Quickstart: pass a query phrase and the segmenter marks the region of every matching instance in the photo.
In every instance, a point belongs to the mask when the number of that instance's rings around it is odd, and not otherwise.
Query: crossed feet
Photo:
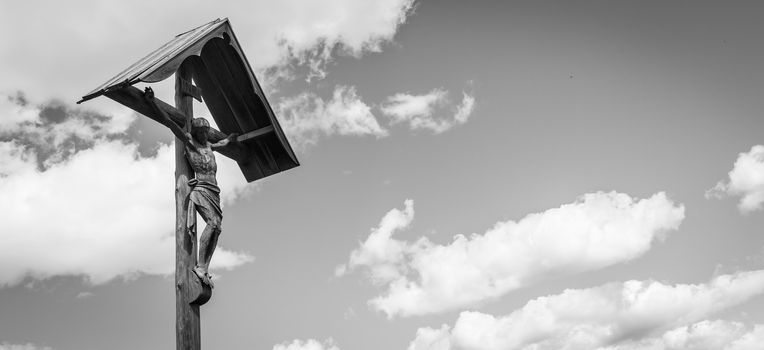
[[[214,285],[211,280],[211,277],[208,272],[204,270],[201,266],[197,266],[192,269],[192,270],[199,279],[205,284],[211,287],[212,288],[214,288]]]

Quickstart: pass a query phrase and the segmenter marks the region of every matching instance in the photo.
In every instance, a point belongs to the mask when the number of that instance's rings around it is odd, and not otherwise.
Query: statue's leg
[[[200,238],[199,249],[199,254],[198,265],[205,274],[208,273],[209,265],[212,255],[216,247],[219,236],[221,232],[221,218],[212,210],[203,206],[197,206],[197,209],[206,223],[206,226]]]
[[[200,251],[204,255],[200,255],[200,263],[205,271],[208,271],[211,258],[217,245],[218,239],[221,232],[221,226],[220,219],[216,218],[212,218],[208,223],[202,235],[201,240],[202,244],[200,244]]]

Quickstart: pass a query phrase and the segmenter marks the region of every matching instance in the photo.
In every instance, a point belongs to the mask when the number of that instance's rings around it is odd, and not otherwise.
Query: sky
[[[218,156],[224,216],[223,232],[213,260],[214,296],[201,310],[201,345],[207,349],[335,350],[587,349],[612,350],[760,349],[764,341],[764,103],[764,3],[753,1],[551,1],[349,0],[217,1],[0,1],[0,334],[0,350],[160,349],[174,347],[173,137],[168,129],[103,97],[76,106],[82,96],[175,35],[217,18],[228,17],[302,166],[247,184],[234,162]],[[152,85],[159,98],[172,102],[172,78]],[[210,116],[203,104],[194,104],[196,116]]]

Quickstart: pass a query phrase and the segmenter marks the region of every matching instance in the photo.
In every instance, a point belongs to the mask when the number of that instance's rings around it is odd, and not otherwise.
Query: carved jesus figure
[[[191,125],[191,133],[186,132],[155,104],[152,88],[146,88],[145,97],[163,119],[163,124],[169,128],[177,138],[184,143],[186,157],[196,177],[188,181],[190,189],[187,214],[188,230],[193,229],[197,211],[207,225],[200,238],[198,250],[199,254],[196,265],[192,270],[203,282],[211,286],[209,271],[209,264],[220,234],[221,234],[222,212],[220,204],[220,190],[217,184],[216,177],[217,166],[213,151],[225,146],[232,142],[236,142],[237,135],[235,133],[216,143],[210,143],[208,139],[209,123],[205,118],[193,118]]]

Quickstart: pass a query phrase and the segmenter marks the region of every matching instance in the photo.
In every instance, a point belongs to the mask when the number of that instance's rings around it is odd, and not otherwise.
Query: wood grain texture
[[[203,102],[202,97],[201,89],[198,87],[192,84],[192,82],[187,80],[184,80],[180,81],[180,88],[183,93],[194,98],[195,99],[200,102]]]
[[[188,195],[190,191],[188,180],[193,177],[193,172],[186,159],[184,143],[176,138],[175,143],[175,158],[176,162],[175,181],[176,221],[175,229],[176,245],[176,267],[175,271],[176,293],[176,350],[200,350],[201,346],[200,331],[200,318],[199,305],[194,303],[199,301],[199,280],[191,270],[196,264],[197,255],[196,232],[189,232],[187,228],[187,217]],[[181,86],[181,79],[190,80],[190,73],[188,65],[181,65],[176,74],[176,82],[175,101],[177,108],[184,120],[182,124],[188,131],[193,113],[192,97],[183,93]]]
[[[273,125],[268,125],[268,126],[258,129],[252,131],[238,136],[237,139],[238,142],[244,142],[255,139],[264,135],[275,132],[274,131],[274,129]]]
[[[147,103],[144,97],[144,92],[137,88],[132,86],[128,86],[120,89],[108,92],[106,96],[115,101],[157,122],[162,123],[162,118],[155,113],[151,105]],[[154,100],[158,108],[165,112],[174,122],[181,126],[185,126],[186,122],[186,118],[180,110],[155,97]],[[246,152],[242,145],[232,143],[227,146],[217,151],[222,154],[237,161],[243,161],[246,157]],[[209,141],[214,143],[226,138],[227,135],[211,127],[208,134]],[[183,97],[189,97],[189,101],[192,99],[188,96]]]
[[[153,104],[147,104],[140,90],[132,85],[140,82],[149,83],[163,80],[173,74],[181,64],[186,65],[192,63],[192,78],[194,85],[189,84],[191,80],[181,85],[186,93],[204,101],[219,130],[211,130],[209,139],[215,142],[232,133],[245,134],[272,125],[274,131],[238,144],[234,143],[218,151],[226,156],[236,160],[246,180],[250,182],[285,171],[300,165],[252,69],[243,52],[229,21],[225,19],[213,21],[179,35],[86,95],[78,103],[103,95],[115,100],[153,119]],[[160,111],[165,112],[178,123],[183,123],[184,115],[165,103],[158,103]]]

